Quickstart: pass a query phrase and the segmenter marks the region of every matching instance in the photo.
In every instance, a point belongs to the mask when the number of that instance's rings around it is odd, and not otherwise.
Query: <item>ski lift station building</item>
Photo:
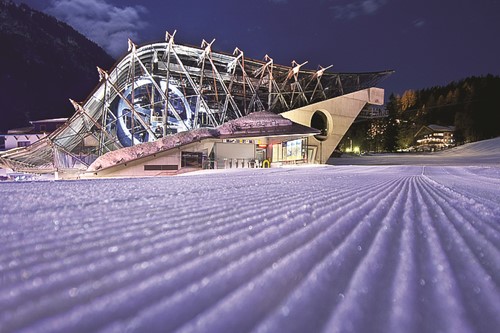
[[[393,71],[362,73],[335,73],[328,71],[331,66],[314,70],[305,69],[305,63],[292,62],[291,66],[277,65],[267,54],[262,61],[248,58],[237,48],[232,54],[213,51],[212,44],[205,41],[198,47],[175,44],[173,35],[166,33],[166,41],[138,46],[129,40],[129,52],[108,71],[99,68],[100,82],[83,103],[72,101],[76,112],[64,125],[45,137],[27,147],[16,148],[0,153],[0,166],[19,172],[42,173],[55,173],[61,178],[151,176],[175,174],[206,168],[270,167],[291,163],[325,163],[355,119],[370,105],[382,105],[384,101],[384,90],[375,86]]]

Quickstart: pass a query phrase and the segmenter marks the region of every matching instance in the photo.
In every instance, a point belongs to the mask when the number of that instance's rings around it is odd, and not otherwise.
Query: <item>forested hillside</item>
[[[29,120],[38,120],[46,118],[69,117],[75,112],[68,99],[82,100],[86,98],[98,82],[97,65],[108,69],[115,61],[97,45],[66,24],[50,16],[32,9],[25,5],[17,5],[10,1],[0,0],[0,43],[1,47],[0,58],[0,133],[12,128],[27,126]]]
[[[347,142],[353,141],[353,145],[359,146],[363,151],[394,151],[407,148],[414,144],[414,135],[424,125],[432,124],[456,127],[455,137],[458,144],[471,142],[500,136],[500,77],[489,75],[478,77],[470,77],[457,82],[453,82],[445,86],[440,86],[419,90],[407,90],[401,96],[391,95],[386,106],[388,117],[380,119],[354,124],[340,145],[347,146]]]

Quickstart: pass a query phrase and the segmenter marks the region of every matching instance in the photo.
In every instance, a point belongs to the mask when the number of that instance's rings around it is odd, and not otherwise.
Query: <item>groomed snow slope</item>
[[[0,332],[398,332],[497,332],[500,323],[500,166],[327,166],[218,172],[180,177],[20,183],[0,183]]]

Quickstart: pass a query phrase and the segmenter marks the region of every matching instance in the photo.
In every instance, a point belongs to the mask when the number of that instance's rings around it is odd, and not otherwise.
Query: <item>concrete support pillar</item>
[[[325,163],[333,152],[347,131],[366,104],[383,105],[384,101],[384,90],[379,88],[369,88],[317,103],[316,103],[287,112],[281,113],[282,116],[295,122],[303,125],[316,128],[323,131],[323,134],[309,138],[308,147],[317,147],[314,163]]]

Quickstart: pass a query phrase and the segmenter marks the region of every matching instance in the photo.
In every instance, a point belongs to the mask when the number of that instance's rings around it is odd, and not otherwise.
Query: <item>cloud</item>
[[[148,26],[143,16],[148,12],[146,8],[138,5],[136,6],[118,7],[108,3],[106,0],[52,0],[49,8],[47,8],[46,12],[69,24],[87,37],[101,46],[110,54],[115,57],[123,55],[127,47],[127,38],[134,40],[138,40],[138,32]]]
[[[388,0],[357,0],[355,1],[341,1],[340,0],[341,4],[331,6],[330,9],[336,19],[349,20],[362,16],[367,15],[371,15],[375,13],[382,7],[387,4]]]
[[[413,26],[416,28],[421,28],[425,26],[426,25],[426,21],[423,19],[420,18],[413,21]]]

